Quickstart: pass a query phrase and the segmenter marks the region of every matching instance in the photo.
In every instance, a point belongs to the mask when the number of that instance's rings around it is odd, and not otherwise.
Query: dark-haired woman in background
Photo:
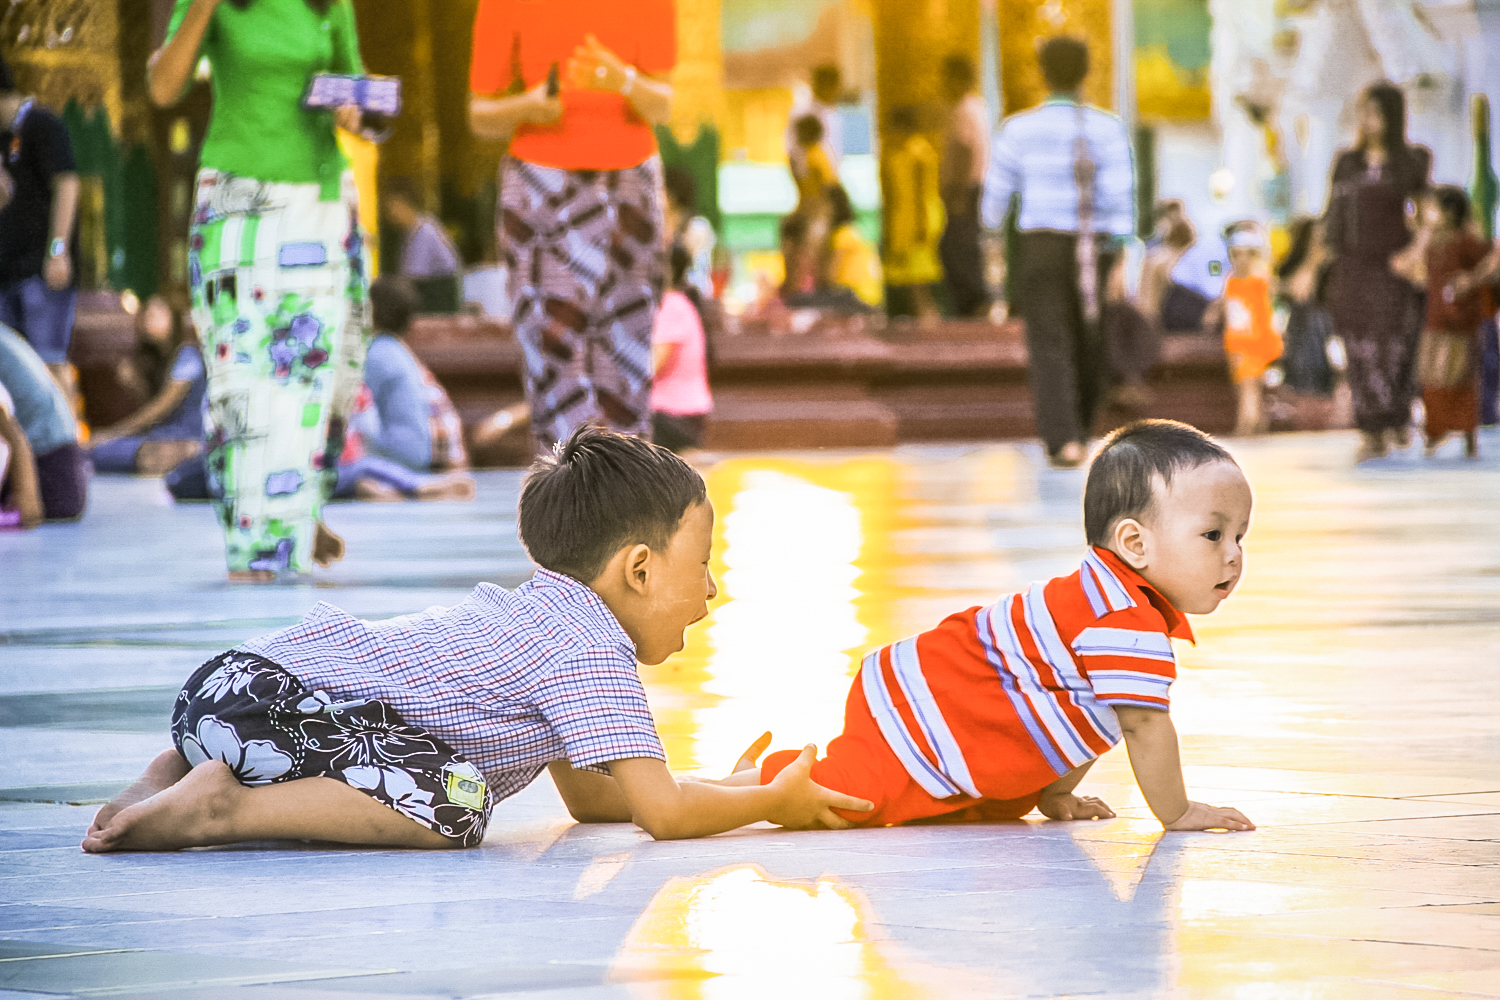
[[[96,472],[159,475],[200,452],[203,446],[202,406],[206,389],[205,370],[197,338],[186,314],[189,307],[185,290],[174,290],[151,296],[137,314],[137,347],[133,357],[121,365],[121,379],[145,401],[133,414],[113,425],[95,430],[90,440],[90,457]]]
[[[149,93],[158,106],[172,105],[185,93],[201,56],[212,66],[213,116],[202,150],[189,250],[193,313],[203,343],[209,397],[208,464],[224,495],[216,502],[225,534],[230,580],[264,582],[282,571],[303,572],[341,557],[344,543],[321,523],[322,506],[333,486],[348,413],[359,387],[367,329],[367,282],[354,182],[336,142],[335,127],[358,129],[360,110],[347,106],[335,112],[303,110],[302,97],[314,73],[362,73],[352,0],[177,0],[166,42],[149,63]]]
[[[1361,102],[1357,145],[1336,157],[1326,224],[1326,244],[1336,258],[1330,276],[1329,305],[1336,331],[1346,343],[1355,422],[1363,438],[1357,461],[1386,455],[1391,446],[1406,447],[1410,442],[1411,405],[1414,392],[1415,335],[1419,330],[1417,293],[1391,267],[1391,258],[1413,239],[1407,220],[1407,202],[1429,185],[1431,151],[1407,144],[1405,100],[1400,90],[1390,83],[1377,83],[1367,90]]]

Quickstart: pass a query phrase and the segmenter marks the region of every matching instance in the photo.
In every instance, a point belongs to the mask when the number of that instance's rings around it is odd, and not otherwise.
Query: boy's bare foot
[[[190,771],[190,766],[177,750],[165,750],[153,760],[141,777],[107,804],[99,809],[87,833],[90,838],[108,827],[114,816],[124,809],[148,798],[170,787],[183,778]]]
[[[346,549],[344,540],[330,529],[321,521],[317,521],[312,553],[314,562],[321,567],[326,567],[344,558]]]
[[[173,785],[117,812],[100,828],[90,830],[82,843],[83,850],[92,854],[124,850],[141,851],[164,851],[218,843],[229,828],[228,820],[236,798],[245,791],[227,764],[220,761],[207,761],[192,769]]]
[[[229,571],[228,580],[232,583],[273,583],[276,579],[276,572],[269,570],[245,570],[241,571]]]
[[[451,474],[417,487],[416,498],[421,501],[455,501],[466,502],[474,500],[476,495],[476,484],[472,477],[464,474]]]
[[[362,478],[357,481],[354,488],[354,496],[356,500],[366,502],[403,502],[406,498],[400,491],[390,486],[368,478]]]
[[[1044,815],[1053,820],[1089,820],[1114,818],[1116,814],[1100,799],[1090,796],[1078,796],[1071,793],[1062,793],[1053,795],[1044,795],[1039,802],[1037,808]]]

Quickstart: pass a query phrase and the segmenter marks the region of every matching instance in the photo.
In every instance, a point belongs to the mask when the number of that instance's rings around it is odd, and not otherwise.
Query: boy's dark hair
[[[823,123],[817,116],[809,114],[798,118],[794,124],[794,135],[798,144],[810,146],[821,142],[825,135],[825,129]]]
[[[663,178],[665,191],[670,200],[690,212],[695,212],[697,204],[697,185],[693,174],[683,166],[674,165],[666,167]]]
[[[700,475],[669,450],[640,439],[585,425],[532,465],[521,490],[518,514],[519,537],[533,561],[544,568],[589,584],[622,547],[643,543],[660,554],[668,547],[688,509],[706,499],[706,487]]]
[[[1090,466],[1084,493],[1084,518],[1087,541],[1092,546],[1107,547],[1110,529],[1122,518],[1140,518],[1150,512],[1154,501],[1155,480],[1159,477],[1164,486],[1169,485],[1174,474],[1219,461],[1234,462],[1232,456],[1205,433],[1187,424],[1172,420],[1151,419],[1134,422],[1110,434]]]
[[[1038,54],[1039,64],[1045,81],[1050,90],[1056,93],[1063,93],[1076,91],[1089,72],[1089,51],[1086,43],[1079,39],[1067,36],[1058,36],[1048,39],[1041,47]]]
[[[1433,196],[1439,208],[1452,226],[1460,227],[1468,223],[1471,213],[1471,205],[1468,195],[1462,188],[1452,185],[1439,185],[1433,191]]]
[[[420,304],[420,298],[412,282],[404,277],[389,275],[383,275],[371,284],[369,292],[372,313],[371,320],[374,331],[400,335],[406,333]]]

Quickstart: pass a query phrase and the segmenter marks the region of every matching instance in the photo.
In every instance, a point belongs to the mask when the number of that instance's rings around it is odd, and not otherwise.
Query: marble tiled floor
[[[337,506],[328,518],[350,540],[350,559],[304,586],[232,589],[223,582],[218,535],[207,507],[171,507],[155,482],[99,481],[85,522],[0,538],[0,998],[45,994],[190,998],[662,997],[669,998],[1046,996],[1410,998],[1500,994],[1500,462],[1402,456],[1354,470],[1351,437],[1334,433],[1233,444],[1259,494],[1245,584],[1217,615],[1195,621],[1200,644],[1184,650],[1173,705],[1194,796],[1240,807],[1262,826],[1252,835],[1162,834],[1145,809],[1120,751],[1107,755],[1085,786],[1120,809],[1117,821],[796,833],[761,826],[695,842],[654,843],[632,827],[573,825],[546,779],[501,806],[484,847],[464,853],[381,852],[282,842],[170,855],[82,856],[76,845],[94,807],[166,745],[165,720],[177,684],[207,655],[297,618],[320,598],[373,618],[456,601],[480,578],[512,586],[530,572],[512,528],[517,474],[484,473],[473,505]],[[717,565],[724,597],[681,654],[644,675],[674,767],[719,772],[765,727],[786,747],[833,736],[858,652],[933,624],[941,615],[1077,565],[1081,474],[1046,472],[1033,448],[995,445],[731,457],[705,468],[719,515]]]

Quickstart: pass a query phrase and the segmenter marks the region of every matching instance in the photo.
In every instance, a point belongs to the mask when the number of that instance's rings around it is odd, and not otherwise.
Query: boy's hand
[[[1100,799],[1090,796],[1081,797],[1068,792],[1057,794],[1044,794],[1038,804],[1037,809],[1050,819],[1057,820],[1089,820],[1115,818],[1115,813]]]
[[[1247,831],[1256,829],[1255,825],[1239,811],[1230,807],[1217,807],[1198,802],[1190,801],[1186,812],[1172,823],[1163,825],[1167,831],[1199,831],[1210,830]]]
[[[834,808],[857,812],[870,812],[874,805],[868,801],[827,789],[815,783],[810,776],[810,770],[816,758],[816,747],[808,744],[794,762],[786,767],[768,786],[778,792],[777,807],[767,818],[772,823],[790,829],[848,829],[851,824],[833,812]]]

